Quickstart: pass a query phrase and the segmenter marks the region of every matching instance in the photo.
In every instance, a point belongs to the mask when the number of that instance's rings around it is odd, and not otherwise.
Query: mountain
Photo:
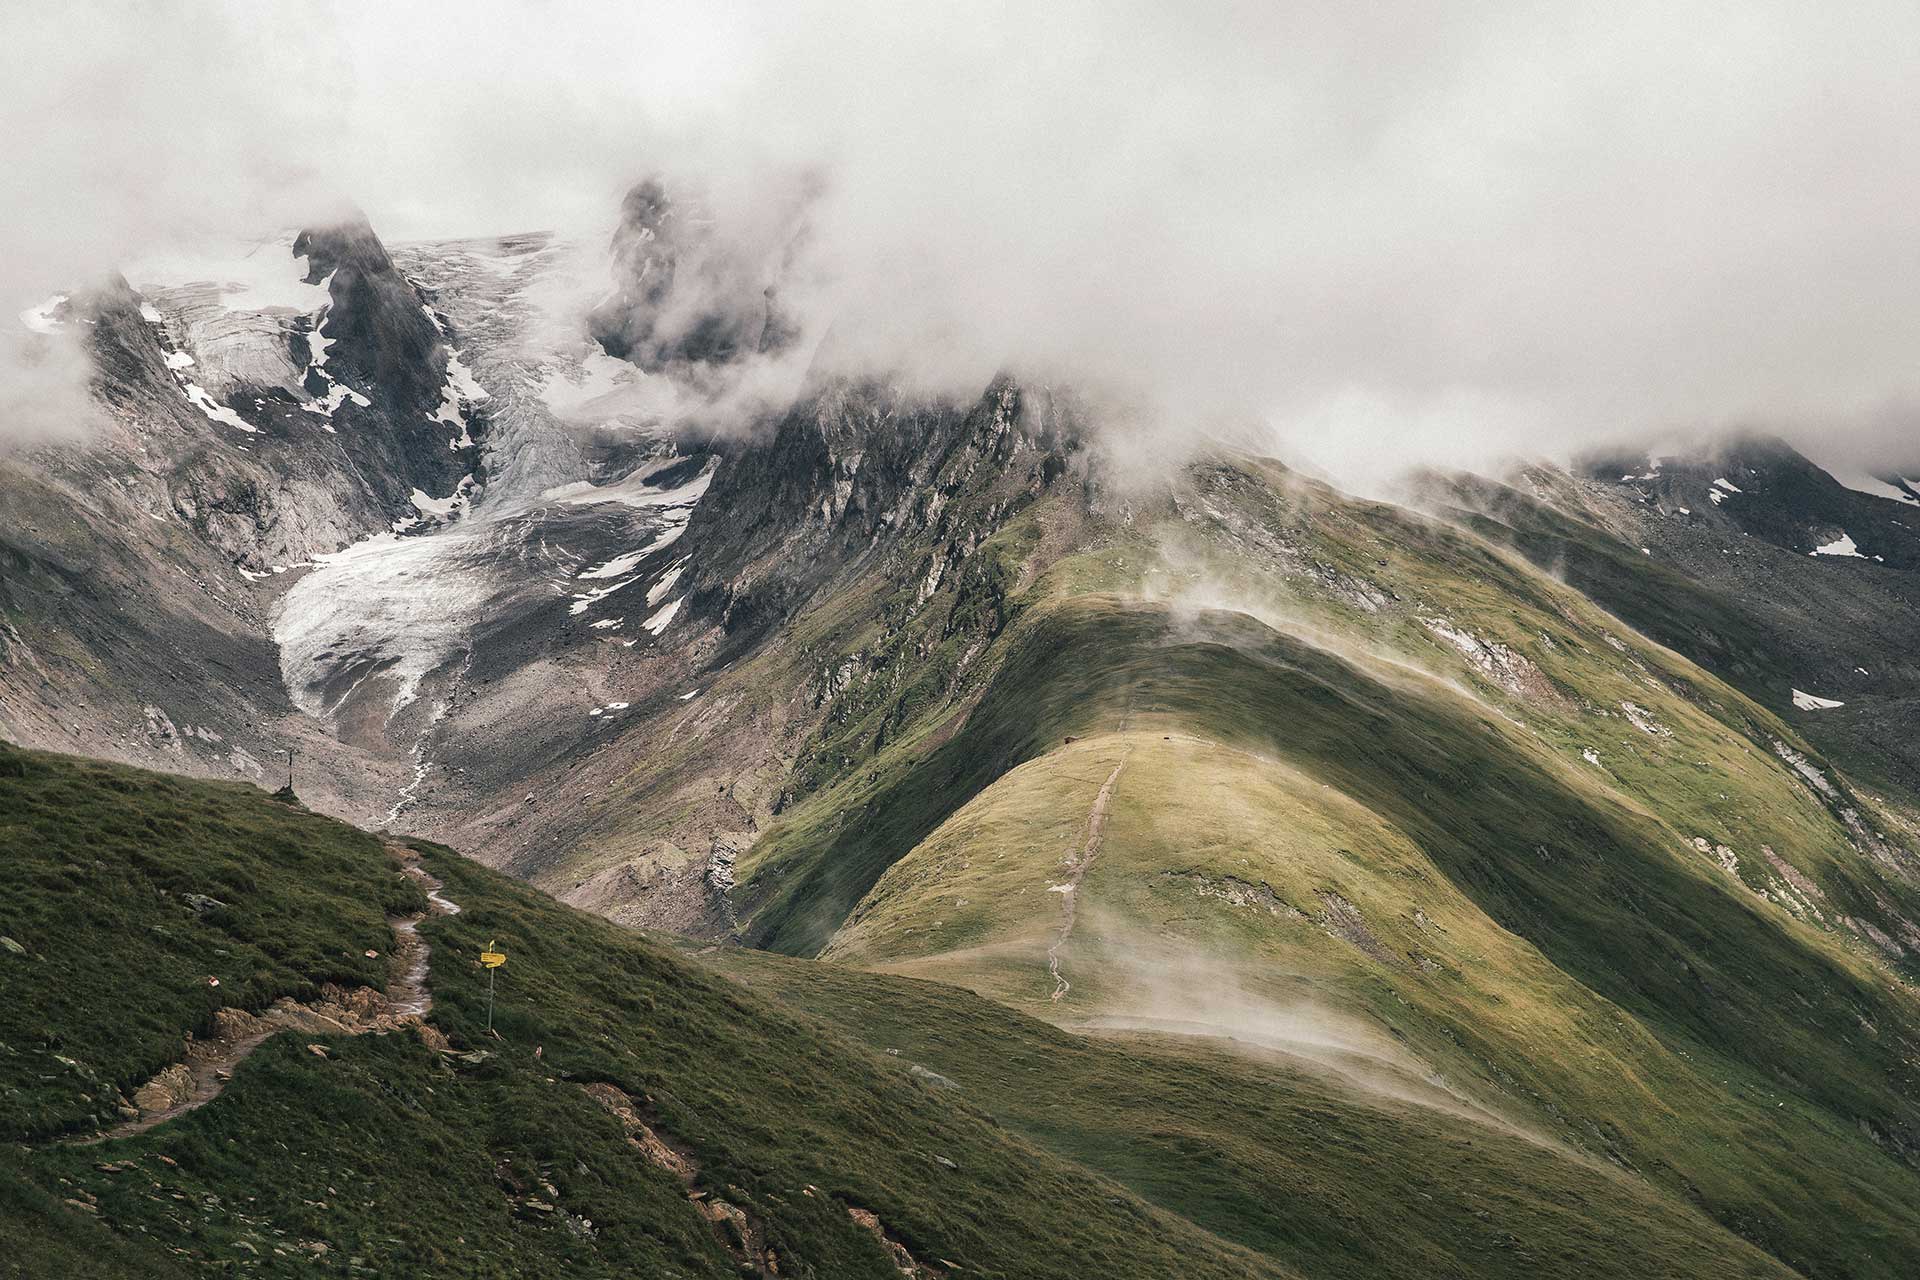
[[[1649,636],[1685,654],[1788,719],[1858,778],[1910,798],[1920,792],[1920,747],[1910,729],[1920,715],[1920,668],[1914,664],[1913,626],[1920,613],[1920,510],[1893,489],[1866,493],[1844,486],[1779,440],[1740,437],[1693,455],[1592,461],[1571,471],[1535,466],[1499,483],[1475,477],[1428,477],[1421,497],[1558,575]]]
[[[12,1275],[171,1276],[215,1268],[245,1273],[765,1276],[1212,1276],[1525,1274],[1577,1265],[1593,1275],[1788,1276],[1779,1264],[1640,1182],[1492,1125],[1382,1098],[1357,1104],[1315,1072],[1166,1042],[1116,1043],[1073,1036],[960,992],[829,967],[727,959],[722,969],[553,902],[435,845],[387,843],[252,789],[11,750],[0,756],[8,1002],[0,1013],[0,1121],[10,1142],[0,1161]],[[508,956],[491,999],[476,955],[496,946]],[[191,1067],[208,1086],[184,1109],[173,1076]],[[426,1010],[388,998],[425,986]]]
[[[158,946],[127,1025],[111,992],[40,986],[13,1030],[15,1189],[48,1250],[86,1250],[65,1198],[121,1248],[158,1238],[204,1262],[320,1242],[322,1259],[463,1275],[484,1249],[518,1272],[748,1265],[766,1274],[1058,1274],[1599,1274],[1901,1276],[1920,1251],[1920,761],[1916,515],[1899,486],[1839,479],[1777,440],[1731,437],[1686,454],[1418,475],[1398,503],[1362,499],[1249,451],[1211,444],[1125,484],[1109,462],[1114,423],[1074,389],[1010,375],[948,400],[877,377],[809,375],[791,400],[753,393],[802,350],[782,302],[792,219],[778,209],[744,249],[658,183],[641,183],[604,248],[535,235],[386,247],[357,219],[219,265],[75,295],[44,318],[92,344],[108,424],[93,439],[6,458],[0,732],[26,746],[118,760],[116,766],[19,753],[11,939],[47,964]],[[223,1042],[269,1034],[212,1103],[128,1139],[131,1151],[208,1153],[187,1196],[269,1200],[228,1233],[194,1236],[54,1140],[123,1118],[191,1033]],[[503,937],[526,996],[488,1036],[474,953]],[[307,1149],[330,1184],[221,1149]],[[385,841],[265,798],[288,747],[299,800]],[[436,956],[426,977],[381,958],[416,933]],[[658,1169],[609,1175],[630,1137]],[[94,1073],[67,1093],[52,1052]],[[132,764],[216,781],[154,780]]]

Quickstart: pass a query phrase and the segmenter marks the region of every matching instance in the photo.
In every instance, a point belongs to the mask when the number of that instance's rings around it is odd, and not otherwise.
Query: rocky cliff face
[[[1920,508],[1898,478],[1876,484],[1877,492],[1864,492],[1845,484],[1779,439],[1742,435],[1690,453],[1653,458],[1643,454],[1588,458],[1574,469],[1584,478],[1632,492],[1646,505],[1666,515],[1681,513],[1804,555],[1863,558],[1897,568],[1920,569]]]
[[[688,542],[697,551],[689,575],[689,601],[696,615],[714,619],[738,643],[749,643],[789,617],[830,584],[876,567],[895,579],[900,589],[922,602],[1012,515],[1075,465],[1082,449],[1075,407],[1069,400],[1001,378],[970,406],[931,404],[908,397],[896,387],[876,382],[839,381],[825,387],[781,417],[766,439],[732,446],[689,529]]]
[[[671,195],[658,179],[649,178],[634,186],[623,200],[620,222],[611,241],[613,289],[590,315],[590,332],[610,355],[684,380],[705,381],[722,368],[746,357],[776,351],[796,336],[792,320],[782,310],[777,296],[790,247],[797,232],[797,215],[778,218],[764,237],[721,240],[713,234],[714,221],[697,206]]]
[[[0,458],[0,507],[15,516],[0,527],[0,595],[8,660],[0,674],[0,731],[19,740],[187,770],[255,776],[289,743],[324,757],[331,749],[314,726],[300,723],[281,685],[269,620],[276,575],[395,525],[454,505],[470,487],[485,429],[484,392],[458,386],[450,338],[363,220],[354,219],[201,261],[150,264],[75,293],[51,320],[84,345],[93,365],[99,423],[89,438]]]

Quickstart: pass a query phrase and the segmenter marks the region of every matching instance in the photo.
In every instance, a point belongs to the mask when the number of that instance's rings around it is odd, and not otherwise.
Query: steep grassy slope
[[[1409,1103],[1402,1093],[1362,1090],[1310,1059],[1276,1051],[1253,1055],[1168,1036],[1074,1035],[949,986],[731,949],[704,952],[705,961],[736,979],[942,1077],[954,1094],[1047,1148],[1111,1175],[1151,1201],[1318,1276],[1785,1274],[1783,1267],[1681,1203],[1665,1199],[1643,1181],[1490,1123]]]
[[[783,815],[740,865],[748,934],[777,948],[955,981],[1065,1023],[1147,1024],[1268,1038],[1294,1051],[1330,1037],[1345,1065],[1402,1081],[1437,1072],[1445,1089],[1640,1171],[1800,1269],[1817,1274],[1893,1274],[1920,1246],[1913,1164],[1920,1009],[1900,976],[1919,941],[1912,859],[1782,721],[1687,661],[1636,636],[1575,593],[1455,530],[1297,481],[1258,463],[1202,469],[1173,499],[1174,519],[1115,532],[1015,595],[977,699],[908,721],[854,768]]]
[[[245,1060],[213,1102],[136,1137],[79,1147],[38,1138],[0,1154],[8,1252],[0,1272],[23,1276],[164,1276],[194,1273],[498,1276],[889,1276],[907,1255],[924,1275],[1036,1276],[1533,1275],[1778,1277],[1781,1267],[1643,1181],[1469,1117],[1357,1094],[1336,1075],[1279,1058],[1257,1064],[1173,1042],[1084,1040],[953,989],[738,953],[706,952],[754,991],[431,845],[423,859],[462,911],[421,926],[433,946],[431,1028],[447,1036],[280,1034]],[[9,1022],[0,1085],[10,1099],[47,1073],[50,1050],[72,1060],[73,1098],[8,1124],[12,1142],[92,1115],[76,1091],[130,1085],[152,1067],[141,1036],[203,1028],[211,993],[257,1000],[325,978],[370,980],[380,911],[415,909],[418,892],[378,840],[242,789],[9,750],[0,777],[7,812],[35,815],[0,829],[10,992],[39,1019]],[[83,946],[117,985],[74,1006],[57,997]],[[490,940],[507,950],[492,1034],[485,1031],[486,984],[473,956]],[[96,865],[92,889],[46,869],[72,856]],[[72,835],[48,850],[35,821],[70,814]],[[200,912],[179,897],[213,886],[226,905]],[[647,1158],[634,1136],[678,1161],[679,1176]],[[177,963],[142,965],[155,936]],[[298,934],[278,959],[252,947]],[[230,979],[210,988],[199,973],[224,966]],[[888,1244],[849,1211],[875,1214]],[[924,1062],[960,1082],[915,1074]]]
[[[7,995],[0,1003],[0,1134],[34,1139],[115,1119],[121,1096],[180,1056],[183,1033],[207,1034],[220,1007],[261,1008],[278,996],[310,997],[323,982],[376,986],[386,978],[385,952],[392,941],[383,913],[420,908],[421,893],[390,864],[374,837],[266,798],[245,784],[207,784],[100,763],[13,752],[0,743],[0,931]]]
[[[0,1169],[10,1207],[8,1268],[21,1275],[69,1274],[68,1261],[86,1255],[95,1274],[164,1274],[174,1258],[270,1274],[319,1271],[449,1275],[732,1275],[775,1254],[781,1276],[896,1276],[889,1252],[847,1210],[872,1211],[897,1242],[944,1272],[1009,1276],[1286,1274],[1280,1267],[1128,1194],[1117,1184],[1010,1137],[973,1109],[934,1092],[895,1063],[692,969],[648,942],[436,849],[426,860],[464,912],[422,926],[435,949],[433,1022],[465,1053],[442,1054],[407,1033],[353,1038],[278,1036],[254,1054],[216,1101],[138,1137],[89,1148],[46,1144],[10,1151]],[[64,1047],[80,1080],[131,1083],[147,1066],[124,1047],[171,1018],[175,1040],[203,1019],[205,992],[248,989],[143,966],[153,927],[127,911],[172,911],[177,954],[196,973],[234,960],[237,973],[264,962],[239,948],[283,919],[282,879],[304,879],[306,927],[358,956],[369,916],[399,892],[393,862],[374,840],[253,793],[10,750],[6,809],[117,813],[142,837],[85,840],[86,856],[118,879],[108,897],[46,872],[31,825],[9,824],[0,874],[6,876],[8,993],[59,1023],[9,1028],[4,1088],[19,1091]],[[241,847],[279,831],[296,849],[219,880],[228,906],[190,927],[161,889],[215,880]],[[649,1162],[585,1085],[616,1087],[690,1166],[687,1183]],[[62,934],[88,943],[95,967],[121,977],[120,991],[63,1008]],[[510,954],[492,1036],[484,1031],[485,979],[471,957],[495,938]],[[723,1200],[739,1214],[715,1225],[700,1208]],[[202,810],[217,820],[196,837],[190,825]],[[12,1120],[9,1139],[32,1137]]]
[[[1418,489],[1426,502],[1494,543],[1511,547],[1653,638],[1700,663],[1761,704],[1776,709],[1861,781],[1920,798],[1920,750],[1909,730],[1920,701],[1920,672],[1912,639],[1920,623],[1920,574],[1861,557],[1810,556],[1768,525],[1793,515],[1831,528],[1796,500],[1808,464],[1783,446],[1795,484],[1770,484],[1781,464],[1737,456],[1670,461],[1666,470],[1628,485],[1534,466],[1511,477],[1511,485],[1465,475],[1429,476]],[[1841,490],[1850,506],[1879,510],[1847,520],[1862,536],[1882,527],[1897,535],[1913,518],[1899,503]],[[1793,689],[1814,690],[1845,705],[1806,713],[1792,708]]]

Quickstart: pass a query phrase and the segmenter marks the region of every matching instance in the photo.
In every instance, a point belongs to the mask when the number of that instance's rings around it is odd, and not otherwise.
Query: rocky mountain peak
[[[643,369],[699,378],[746,357],[780,350],[796,337],[794,322],[779,306],[779,287],[798,228],[797,215],[750,233],[723,236],[715,219],[695,202],[677,199],[658,178],[648,177],[630,189],[623,201],[620,221],[611,240],[613,290],[589,316],[590,333],[610,355],[631,361]]]
[[[754,632],[789,615],[836,575],[859,570],[880,559],[908,577],[923,578],[964,557],[1065,473],[1081,445],[1079,421],[1071,407],[1049,392],[1034,392],[1003,375],[970,405],[926,400],[893,383],[870,379],[831,379],[781,417],[765,439],[728,445],[707,500],[696,510],[688,535],[697,567],[692,596],[696,609],[720,617],[730,631]]]

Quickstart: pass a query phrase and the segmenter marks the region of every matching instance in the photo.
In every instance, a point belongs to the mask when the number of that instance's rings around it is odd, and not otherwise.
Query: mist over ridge
[[[1364,487],[1413,462],[1487,466],[1511,454],[1571,453],[1596,443],[1754,427],[1813,442],[1847,465],[1912,468],[1919,267],[1901,216],[1920,180],[1905,134],[1920,92],[1899,59],[1920,25],[1911,7],[1875,3],[1841,23],[1787,4],[1587,8],[1506,2],[1443,18],[1328,5],[1003,5],[945,15],[836,0],[792,6],[599,5],[556,22],[527,5],[80,7],[0,17],[9,88],[0,97],[20,193],[0,222],[10,250],[0,281],[6,317],[170,242],[307,222],[348,195],[389,242],[548,227],[604,244],[627,189],[648,173],[700,203],[716,239],[773,275],[797,335],[785,356],[971,396],[998,370],[1083,385],[1127,408],[1128,438],[1150,459],[1211,432],[1270,441]],[[75,385],[74,364],[9,331],[5,432],[48,429],[48,383]]]

